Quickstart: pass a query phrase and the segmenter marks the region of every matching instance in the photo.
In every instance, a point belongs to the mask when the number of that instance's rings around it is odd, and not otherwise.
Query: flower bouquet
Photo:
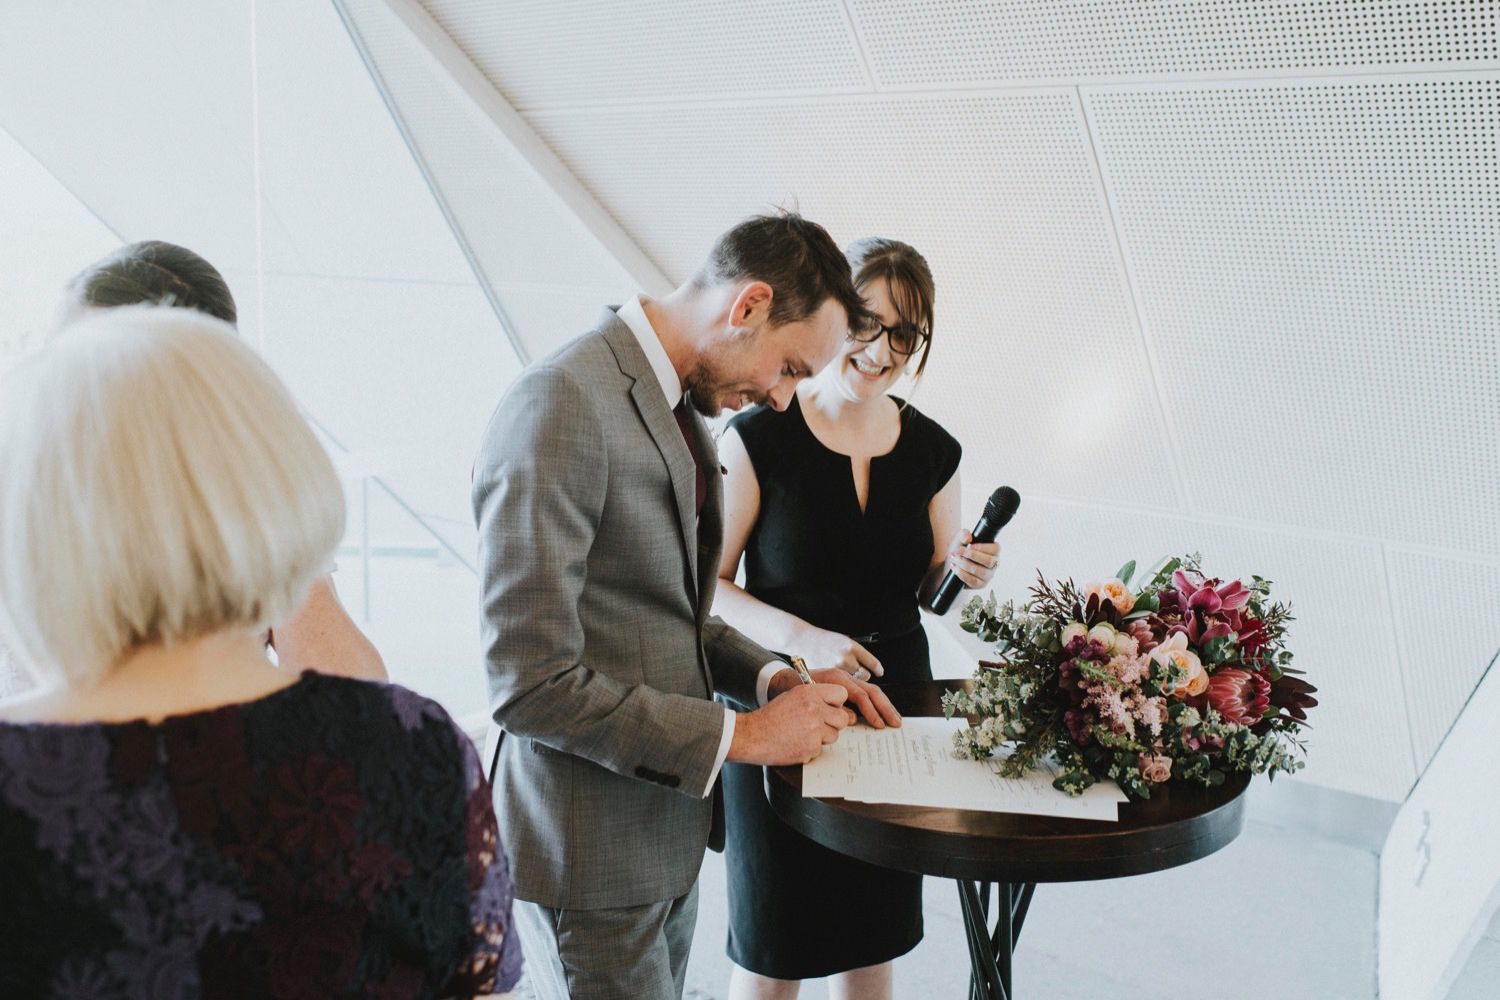
[[[1316,689],[1300,678],[1283,643],[1291,609],[1269,599],[1270,581],[1252,576],[1249,584],[1205,577],[1196,554],[1170,559],[1132,590],[1133,560],[1112,579],[1080,589],[1070,580],[1054,586],[1041,577],[1022,606],[975,597],[962,611],[961,627],[996,645],[997,662],[981,661],[970,690],[944,695],[945,714],[970,716],[971,725],[954,737],[959,755],[981,760],[1008,746],[999,773],[1017,777],[1051,755],[1062,768],[1053,785],[1075,796],[1099,780],[1112,779],[1129,795],[1147,799],[1153,787],[1176,778],[1216,787],[1232,772],[1292,773],[1304,766],[1301,732]]]

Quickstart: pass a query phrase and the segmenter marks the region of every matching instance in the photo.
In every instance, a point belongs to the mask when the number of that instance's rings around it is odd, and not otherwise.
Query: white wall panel
[[[0,122],[55,175],[63,186],[125,240],[163,238],[195,249],[223,270],[253,275],[263,266],[269,272],[472,282],[473,278],[331,4],[265,0],[241,0],[205,6],[174,3],[127,2],[105,5],[6,5],[0,19]],[[257,284],[240,282],[234,290],[242,301],[260,293]],[[56,57],[64,48],[72,54],[65,64]]]
[[[381,98],[332,3],[301,0],[256,0],[259,144],[262,191],[266,207],[286,229],[297,258],[284,260],[270,247],[264,263],[267,271],[473,284],[474,276],[426,187],[422,175]]]
[[[1274,581],[1274,598],[1292,603],[1295,619],[1288,630],[1296,664],[1320,690],[1309,736],[1309,766],[1296,780],[1397,802],[1402,799],[1416,778],[1394,631],[1385,610],[1384,574],[1379,546],[1330,538],[1294,535],[1205,520],[1110,509],[1025,496],[1018,514],[1001,535],[1002,558],[994,589],[1001,598],[1025,598],[1039,568],[1049,579],[1072,577],[1078,583],[1109,578],[1124,562],[1134,558],[1143,570],[1161,557],[1188,551],[1200,551],[1206,570],[1225,579],[1256,574]]]
[[[126,0],[107,4],[0,4],[0,123],[78,199],[125,239],[160,238],[188,246],[224,268],[252,268],[257,259],[253,142],[250,5],[244,1],[219,5],[213,16],[202,16],[203,5],[187,0]],[[296,256],[273,217],[260,235],[260,243]]]
[[[1418,764],[1425,768],[1474,690],[1486,667],[1500,650],[1500,565],[1489,565],[1391,549],[1387,554],[1390,587],[1407,680],[1406,689]]]
[[[430,13],[455,38],[508,101],[521,110],[545,107],[607,105],[623,101],[696,99],[767,93],[846,92],[869,89],[868,78],[841,0],[770,0],[749,4],[717,0],[529,0],[495,3],[490,0],[421,0]]]
[[[1500,173],[1500,78],[1461,76],[1402,82],[1314,82],[1159,89],[1143,87],[1087,89],[1085,100],[1148,334],[1161,365],[1163,400],[1178,436],[1194,510],[1500,557],[1500,432]]]
[[[595,113],[551,112],[530,114],[533,125],[675,281],[696,269],[717,235],[746,215],[793,203],[842,243],[873,233],[908,240],[929,258],[938,283],[934,355],[916,403],[949,426],[967,446],[967,475],[1055,493],[1176,506],[1177,487],[1147,363],[1120,273],[1115,246],[1073,94],[1067,91],[928,100],[868,99],[767,103],[730,110],[636,109]],[[753,118],[753,131],[736,124]]]
[[[1217,0],[1197,3],[1178,0],[1096,0],[1086,3],[1059,3],[1054,0],[848,0],[878,84],[890,88],[1045,80],[1081,81],[1186,74],[1236,74],[1296,70],[1398,68],[1416,69],[1451,68],[1500,59],[1500,5],[1472,0],[1392,0],[1301,0],[1295,3],[1270,3],[1263,0]]]
[[[496,127],[446,77],[381,0],[348,0],[344,6],[433,184],[440,193],[479,270],[532,359],[588,328],[605,302],[618,302],[635,287],[618,263],[604,251],[577,218],[566,212]],[[503,288],[578,288],[577,297],[528,295],[516,315],[510,314]],[[556,309],[541,308],[549,300]]]
[[[497,331],[493,314],[477,287],[275,275],[266,277],[265,311],[266,354],[300,399],[338,441],[356,453],[376,453],[378,474],[417,509],[462,527],[460,552],[472,549],[473,528],[468,496],[471,466],[491,411],[520,368],[508,343]]]
[[[5,185],[0,200],[0,374],[26,350],[39,343],[55,322],[63,286],[83,265],[114,248],[119,243],[112,232],[66,191],[52,174],[0,128],[0,175]]]
[[[478,623],[480,578],[468,567],[449,557],[390,497],[376,487],[364,492],[357,481],[349,484],[349,529],[340,548],[334,580],[339,596],[382,655],[393,682],[407,686],[439,701],[456,718],[483,710],[486,700],[486,682]],[[361,547],[367,516],[372,546],[367,564]]]

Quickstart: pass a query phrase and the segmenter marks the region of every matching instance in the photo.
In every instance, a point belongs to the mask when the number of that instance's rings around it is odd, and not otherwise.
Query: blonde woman
[[[91,311],[138,304],[156,304],[196,310],[235,325],[238,307],[224,278],[206,259],[186,248],[157,239],[127,244],[86,268],[69,282],[64,314],[75,316]],[[267,631],[267,644],[275,650],[279,665],[292,672],[309,669],[377,680],[388,679],[381,655],[354,622],[338,598],[331,575],[325,571],[313,582],[303,603]]]
[[[279,380],[223,323],[191,310],[132,307],[90,314],[0,383],[0,632],[38,672],[42,687],[0,708],[0,990],[4,996],[476,996],[514,985],[520,960],[510,929],[510,881],[476,752],[439,706],[397,686],[274,667],[264,655],[261,634],[300,605],[343,532],[344,504],[334,469]]]
[[[857,287],[877,322],[853,334],[833,363],[801,385],[783,414],[759,406],[733,419],[719,451],[726,468],[724,548],[714,612],[768,648],[802,655],[816,666],[837,666],[879,684],[932,679],[928,648],[918,612],[950,568],[970,587],[981,586],[993,576],[999,546],[972,542],[960,524],[959,444],[943,427],[888,392],[908,369],[920,375],[930,353],[934,285],[927,263],[911,246],[894,240],[866,239],[846,250]],[[892,995],[892,960],[915,946],[922,936],[921,877],[871,866],[816,844],[782,824],[765,802],[760,769],[728,764],[724,772],[733,1000],[796,997],[802,979],[830,977],[830,997],[880,1000]],[[742,555],[747,561],[745,589],[734,584]]]

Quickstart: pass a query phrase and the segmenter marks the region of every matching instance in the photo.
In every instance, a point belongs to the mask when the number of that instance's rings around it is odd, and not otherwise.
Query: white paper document
[[[1003,778],[997,772],[998,760],[977,761],[955,757],[953,733],[966,725],[963,718],[904,717],[901,728],[874,729],[863,725],[850,727],[816,759],[803,767],[803,795],[871,802],[1031,814],[1117,822],[1119,804],[1127,799],[1113,782],[1098,782],[1078,797],[1071,797],[1051,786],[1057,772],[1041,768],[1019,778]]]

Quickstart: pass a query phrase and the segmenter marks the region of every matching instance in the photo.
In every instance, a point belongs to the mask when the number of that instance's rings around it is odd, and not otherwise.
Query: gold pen
[[[815,682],[810,673],[803,658],[793,655],[788,657],[791,667],[796,671],[803,684],[814,684]]]

